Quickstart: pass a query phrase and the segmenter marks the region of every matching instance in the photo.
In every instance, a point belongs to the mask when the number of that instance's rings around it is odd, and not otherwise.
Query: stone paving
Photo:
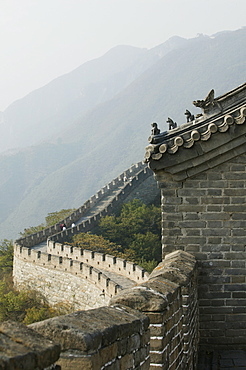
[[[90,209],[88,210],[84,216],[83,216],[77,221],[75,223],[76,226],[85,221],[91,218],[104,210],[113,200],[117,195],[118,194],[121,192],[125,185],[126,184],[122,182],[122,185],[120,185],[114,190],[108,194],[107,194],[100,200]]]
[[[230,370],[234,369],[242,370],[246,370],[246,351],[240,350],[220,350],[222,351],[210,352],[200,352],[199,357],[198,365],[197,370]]]
[[[104,195],[106,196],[102,198],[104,199],[99,200],[97,204],[95,204],[92,208],[87,211],[85,215],[80,218],[75,224],[76,226],[84,221],[85,221],[91,218],[96,214],[99,213],[105,209],[105,207],[109,205],[118,193],[120,193],[124,187],[125,183],[121,182],[123,183],[115,190],[113,190],[110,194]],[[32,247],[32,249],[40,250],[41,251],[46,252],[47,248],[47,241],[44,241]]]

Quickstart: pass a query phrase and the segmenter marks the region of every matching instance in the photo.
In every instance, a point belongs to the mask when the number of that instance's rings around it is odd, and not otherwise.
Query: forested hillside
[[[86,63],[70,74],[63,76],[11,105],[1,116],[2,133],[0,143],[0,151],[7,149],[0,157],[0,239],[16,237],[20,230],[40,223],[47,213],[63,208],[76,208],[103,186],[132,164],[142,160],[150,131],[152,122],[157,121],[162,131],[166,130],[166,117],[172,117],[179,125],[185,122],[184,112],[187,108],[194,113],[199,112],[192,104],[192,100],[203,99],[210,89],[214,88],[216,97],[245,82],[246,70],[246,28],[241,30],[221,33],[212,37],[201,35],[194,39],[187,40],[176,37],[161,45],[150,50],[127,47],[120,47],[113,49],[100,58]]]

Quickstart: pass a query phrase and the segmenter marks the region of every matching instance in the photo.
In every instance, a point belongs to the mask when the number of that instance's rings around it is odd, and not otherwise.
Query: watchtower
[[[215,99],[213,89],[204,100],[193,101],[194,105],[201,108],[202,112],[191,120],[184,124],[167,132],[152,135],[149,139],[150,143],[146,149],[146,160],[153,171],[161,191],[162,207],[162,243],[163,257],[174,250],[181,249],[194,255],[199,262],[199,301],[200,343],[203,349],[220,348],[237,348],[246,349],[246,245],[246,83]]]

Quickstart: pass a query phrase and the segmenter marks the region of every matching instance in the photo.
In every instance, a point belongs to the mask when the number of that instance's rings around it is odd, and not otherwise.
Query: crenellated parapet
[[[87,200],[82,206],[77,209],[66,218],[58,223],[41,231],[17,240],[17,244],[28,247],[32,247],[47,240],[49,237],[56,241],[63,241],[75,234],[92,230],[98,223],[101,217],[111,214],[115,208],[120,206],[131,192],[136,188],[152,174],[144,162],[139,162],[128,169],[115,178],[101,189],[94,195]],[[60,224],[62,223],[66,224],[67,228],[63,231],[60,230]],[[75,223],[75,227],[71,229],[72,223]]]
[[[85,311],[78,311],[71,314],[53,318],[29,325],[29,328],[60,345],[61,349],[61,355],[57,363],[63,370],[78,369],[128,369],[153,370],[158,368],[170,370],[175,369],[185,370],[190,369],[196,369],[199,337],[198,326],[197,277],[197,264],[195,258],[189,254],[181,251],[177,251],[167,256],[163,262],[154,270],[148,281],[121,292],[118,296],[113,297],[108,306]]]
[[[77,233],[91,231],[98,223],[100,218],[115,211],[133,191],[151,176],[151,171],[141,161],[125,171],[98,192],[67,218],[55,225],[35,234],[20,239],[15,242],[14,259],[14,269],[13,273],[15,285],[37,290],[53,305],[59,302],[68,302],[78,309],[86,309],[104,305],[108,300],[122,289],[128,288],[136,283],[140,283],[148,279],[148,274],[144,269],[131,262],[112,256],[71,247],[66,245],[66,241]],[[60,223],[66,223],[66,230],[60,231]],[[69,227],[72,222],[76,223],[74,227]],[[66,281],[65,285],[60,282]]]
[[[104,270],[118,274],[138,283],[148,280],[149,274],[141,267],[134,263],[115,256],[79,248],[80,247],[74,247],[64,244],[58,243],[48,240],[47,245],[47,252],[53,255],[58,256],[62,256],[79,262],[88,264],[100,270]]]
[[[68,304],[75,309],[86,309],[104,305],[115,295],[124,288],[124,279],[121,280],[121,285],[105,272],[85,262],[64,256],[48,253],[33,249],[20,246],[15,243],[14,250],[14,282],[16,287],[35,290],[45,297],[50,304],[53,305],[60,303]],[[131,285],[135,284],[132,280]],[[131,286],[127,283],[127,287]]]
[[[148,281],[130,289],[124,290],[110,300],[110,305],[123,305],[140,311],[149,317],[150,323],[149,327],[150,331],[150,365],[149,369],[153,370],[157,368],[164,369],[195,369],[197,361],[199,337],[198,303],[197,294],[197,264],[195,258],[191,255],[182,251],[176,251],[171,253],[153,270]]]
[[[79,311],[31,324],[27,329],[24,325],[8,322],[2,323],[1,328],[3,340],[2,348],[5,353],[1,358],[2,363],[7,369],[10,362],[18,368],[19,364],[26,369],[32,369],[53,364],[65,370],[120,368],[124,370],[129,369],[150,370],[158,368],[167,369],[195,369],[197,363],[199,335],[198,331],[197,268],[196,259],[190,254],[179,250],[166,256],[165,260],[157,266],[147,281],[128,289],[113,297],[101,307]],[[20,246],[16,246],[16,252],[23,263],[17,267],[24,272],[26,279],[32,283],[32,278],[29,274],[28,266],[35,264],[35,271],[41,272],[40,281],[48,290],[48,283],[52,284],[59,270],[59,264],[64,264],[64,257],[47,254]],[[63,275],[61,282],[57,279],[54,294],[64,286],[63,294],[70,289],[74,295],[79,290],[87,289],[86,280],[79,286],[73,285],[74,281],[66,282],[72,274],[68,273]],[[53,274],[49,274],[50,270],[44,267],[51,262]],[[90,289],[88,298],[93,301],[93,295]],[[65,270],[69,268],[69,258],[67,258]],[[15,354],[18,349],[18,358]]]

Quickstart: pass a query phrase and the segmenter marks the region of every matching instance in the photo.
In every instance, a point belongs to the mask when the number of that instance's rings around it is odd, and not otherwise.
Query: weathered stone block
[[[164,322],[166,317],[167,311],[169,310],[166,310],[162,312],[149,312],[145,313],[147,314],[150,321],[150,324],[159,324]]]
[[[182,201],[183,199],[182,204],[187,204],[185,203],[190,204],[194,204],[192,205],[200,204],[200,198],[192,197],[186,197],[188,196],[184,197],[183,196]]]
[[[117,348],[118,357],[119,356],[124,356],[127,352],[127,347],[128,337],[124,337],[126,338],[122,338],[122,339],[117,341],[118,350]]]
[[[87,370],[93,370],[100,369],[101,365],[97,363],[95,363],[93,359],[90,357],[78,357],[69,355],[68,357],[62,356],[61,357],[57,363],[61,368],[63,370],[72,370],[70,369],[77,370],[82,370],[80,369]]]
[[[117,359],[113,361],[108,364],[105,365],[104,369],[107,370],[120,370],[120,361],[121,360]]]
[[[118,350],[117,343],[115,342],[111,344],[106,346],[107,347],[101,348],[99,350],[99,356],[101,360],[102,364],[104,364],[108,363],[117,358],[118,352],[117,354]],[[137,348],[139,347],[134,347]]]
[[[132,353],[128,354],[127,354],[121,358],[119,362],[120,362],[120,369],[132,369],[134,364],[134,357]]]
[[[47,339],[24,325],[13,321],[0,322],[0,339],[1,345],[0,368],[5,369],[19,369],[32,370],[37,368],[42,369],[54,364],[58,360],[60,353],[60,345]]]
[[[166,360],[166,356],[165,353],[161,353],[161,351],[157,351],[159,352],[150,352],[150,362],[151,364],[155,364],[155,369],[159,364],[160,367],[160,364],[165,364]],[[158,365],[156,365],[157,363]]]
[[[157,327],[157,325],[150,325],[150,335],[151,337],[156,336],[160,337],[161,336],[165,336],[165,334],[167,330],[166,326],[165,324],[159,325],[159,323]]]

